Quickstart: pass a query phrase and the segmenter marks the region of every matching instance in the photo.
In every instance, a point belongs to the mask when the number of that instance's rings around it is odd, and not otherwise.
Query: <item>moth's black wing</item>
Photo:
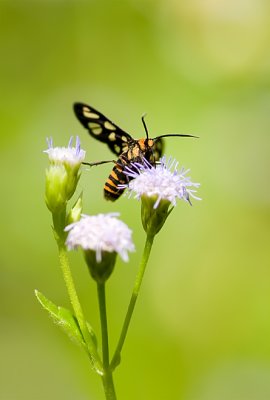
[[[154,160],[152,161],[156,162],[159,161],[159,160],[162,156],[164,152],[164,140],[162,138],[158,138],[157,140],[156,138],[153,148],[153,156]]]
[[[93,108],[88,105],[81,103],[74,103],[74,111],[76,116],[83,126],[87,129],[91,136],[98,140],[107,144],[112,152],[118,156],[122,154],[127,148],[127,143],[133,140],[131,136],[117,126],[111,121],[102,114]]]

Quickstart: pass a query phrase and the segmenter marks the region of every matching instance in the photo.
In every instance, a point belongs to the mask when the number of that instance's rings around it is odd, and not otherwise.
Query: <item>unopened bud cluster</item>
[[[53,147],[52,139],[48,140],[48,149],[43,152],[48,154],[50,164],[46,172],[46,177],[45,198],[47,206],[52,213],[56,213],[65,208],[67,201],[71,198],[75,191],[80,177],[79,169],[85,157],[85,151],[81,150],[79,138],[77,136],[76,142],[76,146],[72,148],[72,137],[67,147]]]

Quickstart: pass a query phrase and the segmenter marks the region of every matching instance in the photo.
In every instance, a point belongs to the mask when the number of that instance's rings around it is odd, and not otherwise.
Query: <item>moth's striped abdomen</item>
[[[104,188],[104,197],[108,200],[114,201],[118,199],[121,195],[123,193],[124,189],[118,187],[119,184],[126,184],[127,182],[127,178],[123,171],[125,164],[122,160],[118,160],[118,161],[113,168],[110,174],[105,183]]]

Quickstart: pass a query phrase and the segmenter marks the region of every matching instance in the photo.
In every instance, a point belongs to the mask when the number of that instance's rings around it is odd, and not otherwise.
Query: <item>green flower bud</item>
[[[170,205],[171,205],[170,201],[166,200],[161,200],[157,208],[153,208],[157,201],[157,196],[153,196],[149,197],[145,195],[141,195],[141,216],[143,227],[146,233],[151,236],[155,236],[160,230],[163,226],[167,218],[171,211],[172,211],[173,207],[169,210]]]
[[[64,209],[68,200],[72,197],[76,189],[79,178],[80,178],[79,169],[85,157],[85,151],[81,150],[78,136],[76,142],[76,147],[72,147],[72,137],[67,148],[61,147],[53,147],[52,140],[48,140],[48,149],[44,151],[48,154],[50,165],[46,172],[46,203],[50,211],[54,213]]]
[[[63,165],[51,165],[46,171],[45,197],[46,204],[49,210],[53,213],[55,213],[65,207],[67,199],[66,194],[66,188],[68,179],[68,175]]]
[[[96,251],[92,250],[84,250],[84,257],[91,275],[94,280],[99,283],[104,283],[110,276],[113,271],[115,265],[117,252],[101,252],[101,260],[97,262]]]

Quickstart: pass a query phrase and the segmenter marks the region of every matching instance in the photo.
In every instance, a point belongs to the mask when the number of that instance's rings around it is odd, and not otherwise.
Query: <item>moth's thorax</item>
[[[149,139],[141,138],[143,139],[134,140],[130,140],[128,144],[127,151],[122,154],[123,158],[127,160],[129,161],[127,162],[142,162],[140,161],[144,158],[148,158],[147,159],[152,155],[153,151],[153,147],[155,143],[153,139]]]
[[[144,151],[148,149],[153,147],[154,145],[154,140],[152,139],[148,139],[142,138],[137,141],[138,145],[142,151]]]

